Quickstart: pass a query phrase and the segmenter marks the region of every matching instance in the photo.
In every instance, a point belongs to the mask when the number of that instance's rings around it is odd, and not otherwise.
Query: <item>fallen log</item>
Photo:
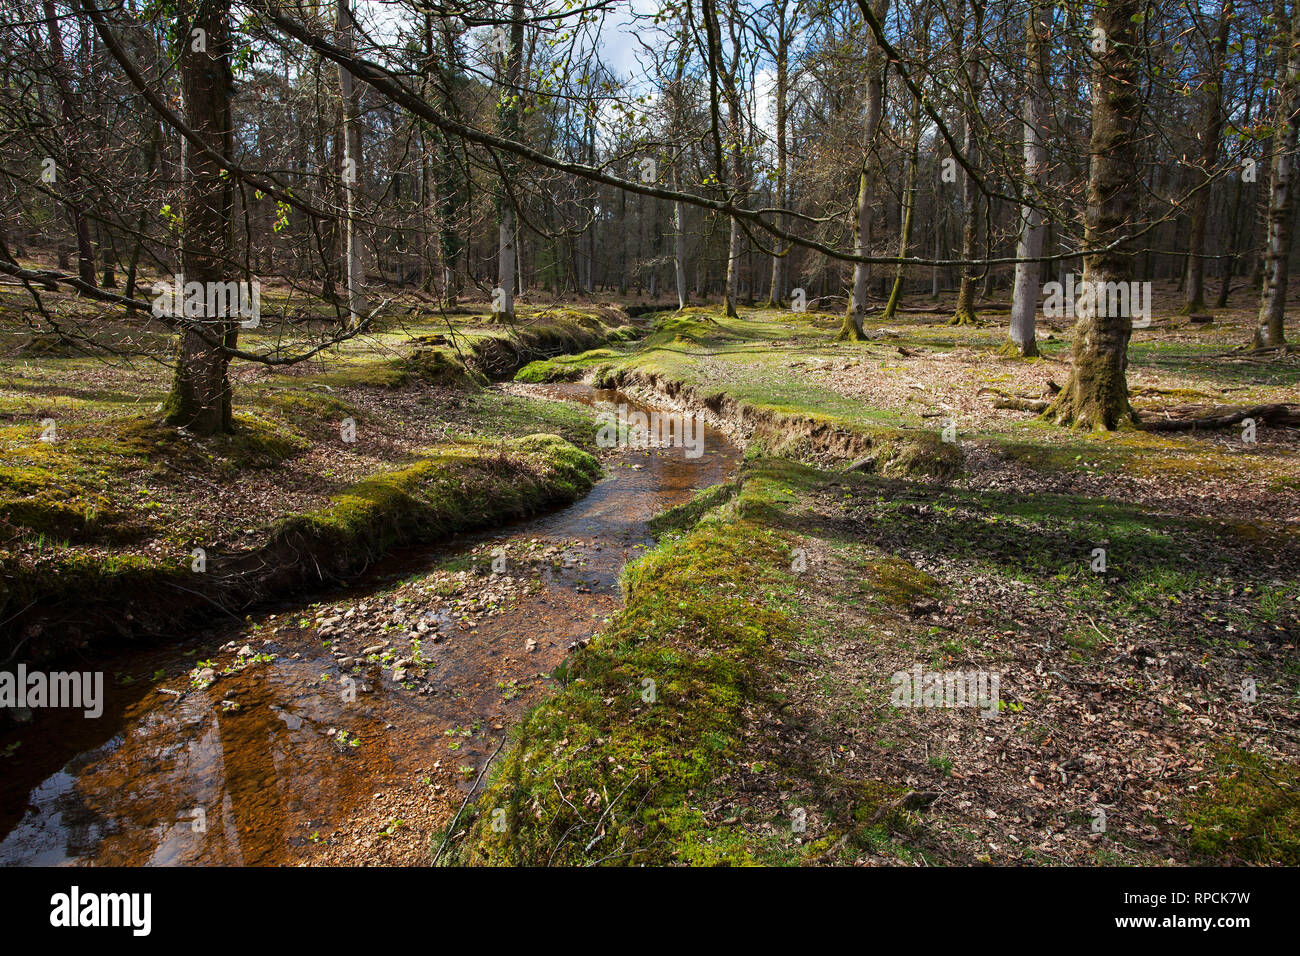
[[[1212,429],[1229,427],[1251,418],[1257,423],[1278,426],[1300,426],[1300,409],[1281,403],[1273,403],[1245,408],[1239,407],[1217,410],[1210,414],[1197,416],[1187,415],[1172,417],[1150,417],[1140,420],[1137,427],[1142,430],[1157,431],[1170,431]],[[1203,408],[1204,406],[1183,406],[1170,411],[1186,411],[1190,408]]]

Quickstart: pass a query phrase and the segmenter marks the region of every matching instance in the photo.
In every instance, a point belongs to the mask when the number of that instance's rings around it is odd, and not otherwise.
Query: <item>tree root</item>
[[[1046,410],[1050,404],[1050,399],[1032,398],[1025,396],[1019,396],[991,387],[983,387],[977,391],[976,396],[987,393],[1002,396],[993,401],[993,408],[1008,409],[1040,413]],[[1046,387],[1048,394],[1055,396],[1060,391],[1060,387],[1053,382],[1049,381]]]

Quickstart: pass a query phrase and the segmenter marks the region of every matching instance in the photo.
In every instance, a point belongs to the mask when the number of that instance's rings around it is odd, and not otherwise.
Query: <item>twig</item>
[[[431,866],[436,866],[446,846],[465,807],[476,791],[479,783],[492,761],[502,749],[509,734],[503,734],[501,742],[485,763],[474,783],[448,827],[444,835],[444,839],[438,851],[432,861]]]

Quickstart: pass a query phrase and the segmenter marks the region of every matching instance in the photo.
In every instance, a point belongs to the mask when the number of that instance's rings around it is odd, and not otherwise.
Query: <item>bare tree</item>
[[[1046,176],[1047,156],[1044,121],[1048,100],[1046,84],[1048,53],[1051,35],[1050,13],[1041,3],[1035,2],[1026,16],[1025,37],[1026,86],[1023,107],[1023,149],[1024,159],[1023,182],[1026,198],[1021,206],[1017,250],[1018,261],[1015,266],[1009,340],[1014,351],[1024,358],[1039,355],[1035,335],[1041,266],[1037,259],[1042,253],[1046,229],[1040,189]]]
[[[1277,0],[1276,21],[1283,34],[1277,45],[1277,106],[1274,124],[1267,225],[1267,236],[1264,255],[1264,279],[1258,326],[1253,340],[1257,347],[1279,346],[1285,343],[1284,323],[1292,242],[1292,208],[1294,204],[1292,183],[1298,134],[1300,130],[1300,0],[1293,2],[1290,17],[1286,16],[1285,0]],[[1289,22],[1289,28],[1283,29],[1282,25]]]
[[[883,114],[884,76],[885,68],[880,49],[874,38],[868,37],[869,47],[866,64],[867,78],[864,111],[865,117],[862,161],[858,173],[858,184],[853,223],[853,249],[858,256],[870,256],[874,194],[871,161]],[[859,341],[864,337],[863,329],[870,276],[870,265],[858,260],[853,267],[852,292],[838,336],[839,340]],[[871,9],[878,22],[883,22],[888,12],[889,0],[877,0]]]
[[[340,64],[339,74],[343,120],[342,186],[345,200],[345,237],[346,281],[350,324],[360,323],[368,310],[364,287],[366,280],[364,242],[358,223],[359,188],[363,168],[360,91],[350,71]],[[353,15],[348,0],[337,0],[337,14],[336,27],[341,48],[351,51],[355,48]]]
[[[1091,293],[1091,303],[1086,300],[1074,332],[1071,373],[1062,391],[1043,414],[1056,423],[1096,430],[1112,430],[1135,420],[1129,401],[1126,376],[1128,344],[1132,333],[1132,312],[1115,306],[1119,297],[1107,293],[1130,281],[1132,274],[1132,238],[1138,185],[1137,148],[1141,107],[1138,72],[1147,4],[1144,0],[1112,0],[1096,8],[1094,19],[1090,169],[1084,235],[1085,255],[1082,283]]]
[[[1208,214],[1211,198],[1210,186],[1221,143],[1223,123],[1223,74],[1233,15],[1233,0],[1222,0],[1216,33],[1210,46],[1202,89],[1203,104],[1197,132],[1202,146],[1199,161],[1200,182],[1190,198],[1190,231],[1185,289],[1185,312],[1198,312],[1204,310],[1204,252]]]

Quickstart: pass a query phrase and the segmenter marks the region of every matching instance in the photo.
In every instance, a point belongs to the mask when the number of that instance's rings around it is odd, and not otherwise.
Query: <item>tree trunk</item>
[[[783,5],[776,40],[775,110],[777,162],[775,190],[775,204],[778,209],[785,208],[787,200],[787,117],[789,30]],[[785,299],[783,271],[785,256],[777,254],[772,256],[769,290],[767,305],[772,308],[778,308]],[[779,228],[785,226],[785,218],[778,213],[776,221]]]
[[[355,326],[368,314],[368,307],[364,290],[366,275],[363,240],[357,218],[359,203],[359,186],[362,175],[362,132],[360,112],[360,90],[350,72],[340,65],[339,72],[343,121],[343,188],[345,200],[345,233],[346,279],[350,325]],[[337,0],[337,28],[340,48],[351,52],[354,48],[354,20],[347,0]]]
[[[904,192],[898,256],[901,260],[907,256],[911,245],[916,201],[921,125],[921,104],[914,99],[911,120],[911,139],[908,160],[906,186]],[[893,320],[900,302],[906,272],[904,264],[900,261],[896,267],[892,289],[882,319],[887,322]]]
[[[1086,250],[1082,282],[1095,291],[1110,283],[1129,283],[1132,272],[1132,233],[1138,185],[1137,160],[1138,119],[1141,109],[1137,73],[1143,54],[1139,46],[1146,3],[1141,0],[1113,0],[1095,10],[1094,23],[1105,38],[1105,52],[1093,53],[1091,160],[1084,237]],[[1127,349],[1132,330],[1131,309],[1109,308],[1108,296],[1094,295],[1094,304],[1079,318],[1074,331],[1072,369],[1067,383],[1043,415],[1058,424],[1097,430],[1111,430],[1136,421],[1129,402],[1126,378]]]
[[[1050,40],[1050,15],[1040,3],[1035,3],[1026,18],[1026,89],[1023,110],[1024,186],[1027,200],[1022,206],[1017,251],[1017,259],[1035,258],[1042,255],[1046,230],[1043,211],[1041,189],[1045,176],[1047,158],[1044,123],[1048,96],[1046,85],[1047,44]],[[1021,262],[1015,265],[1009,338],[1016,353],[1024,358],[1039,355],[1035,335],[1036,316],[1040,289],[1041,262]]]
[[[983,0],[971,0],[972,13],[970,54],[967,59],[966,74],[970,93],[964,106],[963,127],[963,149],[967,163],[974,169],[978,161],[978,142],[976,130],[976,121],[984,75],[981,42],[984,11]],[[968,262],[975,258],[978,235],[979,196],[976,181],[971,173],[963,169],[962,224],[961,258]],[[974,324],[978,321],[974,309],[976,289],[980,276],[977,266],[965,265],[963,270],[955,312],[951,324],[959,325]],[[965,22],[960,22],[959,29],[965,29]]]
[[[88,221],[81,206],[83,185],[78,145],[72,142],[67,152],[68,172],[64,203],[67,208],[73,229],[78,251],[78,273],[81,280],[92,287],[96,286],[95,263]],[[50,47],[50,54],[64,119],[71,137],[81,125],[76,104],[76,95],[69,81],[57,11],[52,0],[43,0],[43,8]]]
[[[686,260],[686,239],[684,225],[684,204],[678,200],[674,205],[673,227],[674,233],[675,282],[680,311],[686,307],[688,300],[688,294]],[[672,173],[674,190],[680,188],[677,170],[675,164]]]
[[[719,21],[713,0],[705,0],[702,7],[711,70],[721,82],[728,113],[725,151],[717,105],[717,85],[711,82],[711,119],[714,135],[716,172],[729,200],[739,204],[743,198],[743,174],[744,168],[740,94],[737,88],[737,76],[741,63],[742,52],[737,42],[730,67],[725,63]],[[730,216],[723,301],[724,313],[730,317],[738,317],[736,306],[740,248],[740,229],[738,221]],[[723,166],[723,151],[729,156],[731,168],[729,175]]]
[[[1294,159],[1300,127],[1300,0],[1294,0],[1285,50],[1279,43],[1278,58],[1278,100],[1273,141],[1263,287],[1258,326],[1254,338],[1255,347],[1279,346],[1285,343],[1284,323],[1292,239],[1292,222]],[[1283,6],[1279,1],[1279,14]]]
[[[518,165],[513,159],[505,158],[502,165],[505,172],[498,199],[498,287],[494,290],[492,322],[515,322],[514,301],[516,294],[516,212],[508,190],[513,187],[512,177]],[[511,0],[511,22],[506,46],[503,79],[497,102],[498,124],[502,135],[511,140],[519,139],[522,91],[520,87],[524,38],[524,0]]]
[[[872,204],[874,192],[869,168],[870,152],[874,145],[883,115],[884,68],[879,48],[873,38],[869,38],[866,68],[868,76],[866,89],[863,158],[859,172],[854,223],[854,253],[861,256],[870,256],[871,244]],[[841,341],[861,341],[864,337],[863,326],[867,305],[870,263],[854,262],[852,291],[844,319],[837,337]],[[877,21],[883,23],[888,11],[889,0],[879,0],[872,9]]]
[[[207,148],[228,159],[233,156],[231,41],[229,30],[229,0],[178,0],[176,9],[178,21],[180,89],[185,119]],[[208,315],[205,307],[201,315],[177,316],[183,328],[171,390],[163,406],[166,421],[203,435],[232,431],[232,404],[228,373],[229,355],[222,347],[235,348],[239,325],[228,316]],[[182,140],[181,249],[182,281],[203,284],[225,281],[232,264],[231,220],[234,196],[232,179],[213,158],[194,149],[188,140]]]
[[[1204,253],[1212,171],[1218,157],[1223,121],[1222,103],[1223,99],[1222,78],[1233,12],[1233,0],[1222,0],[1217,34],[1211,48],[1203,92],[1205,98],[1199,132],[1202,137],[1202,151],[1200,157],[1201,183],[1190,199],[1190,232],[1185,280],[1185,313],[1204,311]]]

